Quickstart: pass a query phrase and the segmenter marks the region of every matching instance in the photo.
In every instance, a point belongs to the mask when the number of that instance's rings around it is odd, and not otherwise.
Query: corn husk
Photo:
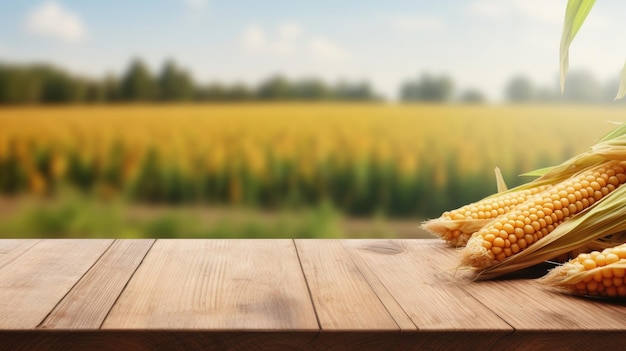
[[[626,206],[626,186],[622,186],[596,203],[587,210],[561,224],[549,234],[524,250],[493,266],[478,273],[477,279],[490,279],[526,268],[553,258],[576,249],[596,240],[606,237],[611,234],[626,231],[626,217],[624,213]]]
[[[622,243],[624,238],[616,239],[614,234],[625,230],[626,226],[618,215],[620,207],[626,208],[626,187],[621,187],[592,206],[559,226],[549,235],[517,254],[498,264],[478,272],[476,279],[490,279],[528,267],[561,256],[567,257],[582,250],[589,249],[593,250]],[[589,169],[611,160],[626,160],[626,123],[623,123],[600,139],[588,150],[558,165],[532,171],[521,175],[538,178],[508,190],[499,169],[495,169],[498,192],[481,200],[480,201],[512,192],[524,190],[543,185],[553,185],[561,182]],[[460,247],[465,245],[472,234],[491,222],[494,219],[458,220],[449,220],[438,218],[425,221],[421,227],[440,236],[452,246]],[[452,230],[459,230],[464,234],[452,240],[444,236]],[[610,210],[612,214],[602,215]]]
[[[489,279],[520,270],[553,258],[589,244],[609,236],[626,230],[626,217],[624,212],[626,208],[626,186],[621,186],[614,191],[584,211],[562,223],[549,234],[524,250],[493,266],[478,273],[477,279]]]
[[[449,245],[455,247],[464,247],[471,235],[493,220],[494,219],[475,219],[453,220],[446,219],[442,217],[425,221],[421,224],[421,228],[442,238]],[[482,201],[513,192],[524,190],[534,187],[532,183],[525,184],[509,190],[500,170],[497,166],[494,170],[498,192],[472,203],[477,204]],[[462,233],[457,237],[451,237],[450,233],[454,231],[459,231]],[[537,186],[544,185],[539,183]]]
[[[626,298],[622,292],[614,291],[613,296],[604,289],[591,293],[587,291],[586,293],[579,291],[576,287],[577,283],[593,280],[599,273],[602,277],[608,270],[610,274],[617,269],[626,270],[626,260],[622,259],[616,262],[588,270],[585,270],[581,263],[574,261],[566,263],[553,269],[543,277],[536,280],[541,284],[579,295],[588,296],[610,296]]]
[[[475,278],[480,280],[491,279],[517,271],[532,266],[586,246],[604,244],[613,246],[623,243],[624,237],[621,232],[626,231],[626,186],[621,186],[584,211],[569,219],[556,228],[552,232],[524,250],[491,267],[476,272]],[[554,182],[567,179],[590,168],[611,160],[626,160],[626,123],[621,125],[601,139],[586,152],[576,156],[559,165],[529,173],[541,177],[530,183]]]
[[[502,193],[508,190],[508,186],[507,186],[501,171],[497,166],[494,170],[495,175],[496,179],[497,191],[498,193]]]
[[[482,219],[460,220],[448,220],[439,218],[426,221],[427,222],[422,223],[421,228],[433,234],[435,234],[442,238],[449,245],[455,247],[461,247],[465,246],[471,234],[477,231],[490,222],[493,219]],[[462,234],[455,238],[450,237],[449,233],[458,229]]]
[[[477,202],[514,192],[525,190],[544,185],[553,185],[561,182],[589,168],[605,162],[610,159],[617,159],[626,158],[626,124],[623,124],[603,137],[592,147],[588,151],[573,157],[559,165],[535,170],[521,175],[538,178],[516,187],[508,189],[499,168],[494,169],[498,192],[482,199]],[[421,228],[442,238],[449,245],[455,247],[464,247],[471,235],[489,223],[493,219],[481,219],[449,220],[441,217],[423,222]],[[449,236],[450,232],[459,230],[462,234],[454,238]]]
[[[572,259],[577,257],[580,253],[588,253],[592,251],[601,251],[605,249],[614,247],[626,242],[626,232],[621,232],[606,236],[596,240],[591,241],[573,250],[550,259],[554,263],[564,263]]]

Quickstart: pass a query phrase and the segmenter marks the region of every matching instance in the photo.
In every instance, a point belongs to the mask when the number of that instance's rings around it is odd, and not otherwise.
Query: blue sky
[[[341,80],[368,80],[384,95],[393,98],[402,82],[425,71],[435,74],[448,74],[453,78],[459,91],[477,87],[493,100],[500,100],[505,83],[515,74],[525,74],[538,84],[552,86],[556,83],[559,41],[566,0],[366,1],[349,0],[283,1],[200,0],[102,1],[51,0],[17,1],[0,0],[0,59],[12,62],[52,62],[76,72],[98,77],[107,73],[122,74],[132,57],[141,57],[156,72],[165,60],[171,58],[194,73],[200,82],[221,81],[227,83],[241,82],[255,84],[273,74],[280,73],[292,78],[316,76],[331,82]],[[620,35],[626,27],[623,16],[626,12],[626,1],[604,0],[597,3],[573,44],[570,62],[571,69],[587,69],[603,81],[617,77],[626,56],[626,39]]]

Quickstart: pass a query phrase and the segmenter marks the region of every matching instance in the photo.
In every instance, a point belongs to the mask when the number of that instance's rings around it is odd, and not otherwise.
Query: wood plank
[[[377,277],[375,272],[365,259],[360,255],[356,254],[353,249],[352,244],[355,242],[351,240],[344,240],[342,243],[353,262],[357,265],[372,289],[381,301],[396,323],[401,331],[413,331],[418,328],[397,301],[388,288]],[[391,251],[389,251],[389,246],[384,244],[381,246],[377,246],[377,248],[381,248],[385,254],[393,254],[394,247],[391,247]]]
[[[626,305],[620,304],[608,303],[598,299],[585,299],[554,291],[542,286],[535,281],[526,279],[511,280],[482,281],[466,284],[466,290],[487,307],[492,310],[505,320],[519,332],[524,331],[571,331],[578,330],[599,331],[624,330],[626,323]]]
[[[358,257],[360,263],[367,266],[368,280],[379,280],[420,331],[431,331],[454,330],[458,332],[484,330],[489,332],[483,341],[494,341],[514,330],[496,314],[466,292],[463,287],[466,283],[455,278],[456,252],[438,240],[346,240],[342,242],[347,248],[351,255]]]
[[[456,252],[437,240],[112,240],[0,240],[0,300],[0,350],[101,350],[110,349],[175,350],[198,349],[240,350],[259,349],[336,350],[504,349],[508,350],[561,349],[566,345],[587,350],[622,349],[626,323],[626,304],[579,298],[549,290],[528,279],[517,279],[482,282],[469,281],[467,272],[455,271],[458,260]],[[103,329],[96,329],[104,318]]]
[[[13,351],[25,351],[36,350],[40,351],[125,350],[165,350],[169,351],[186,350],[215,350],[226,351],[243,350],[297,350],[301,351],[346,350],[370,351],[395,350],[478,350],[485,345],[482,332],[415,332],[401,333],[394,331],[342,331],[324,332],[318,335],[317,332],[289,331],[274,331],[270,332],[252,331],[177,330],[135,330],[69,331],[65,330],[11,331],[0,331],[1,348]],[[612,349],[619,350],[624,344],[601,342],[605,346],[616,346]],[[561,338],[561,348],[565,344]],[[598,348],[590,348],[584,350],[594,350]],[[511,350],[505,347],[501,350]]]
[[[190,240],[173,239],[169,240],[157,240],[104,322],[103,328],[108,329],[130,328],[240,330],[301,330],[318,331],[318,325],[292,240]]]
[[[12,261],[18,257],[24,252],[34,245],[40,240],[36,239],[0,239],[0,268]]]
[[[539,331],[516,334],[500,340],[494,347],[490,347],[484,331],[469,331],[409,332],[405,333],[372,331],[362,332],[339,331],[322,333],[295,331],[274,331],[270,332],[254,331],[171,330],[87,330],[79,331],[57,330],[34,330],[12,331],[0,330],[0,349],[15,351],[32,351],[133,350],[221,350],[225,351],[238,350],[297,350],[301,351],[342,350],[376,351],[381,350],[516,350],[623,350],[624,331],[579,331],[572,333],[549,331]]]
[[[102,256],[55,308],[39,327],[47,329],[98,329],[123,289],[153,244],[153,239],[127,239],[123,240],[116,240]]]
[[[18,257],[0,268],[0,329],[16,329],[35,328],[67,293],[111,244],[114,240],[83,240],[51,239],[38,242]]]
[[[359,268],[350,258],[346,250],[338,240],[303,239],[295,241],[302,266],[317,313],[322,331],[351,330],[400,330],[399,326],[376,294]]]
[[[0,331],[0,350],[21,351],[82,351],[86,350],[93,351],[127,350],[164,351],[211,350],[219,351],[250,350],[312,350],[310,351],[338,349],[332,346],[319,348],[320,344],[315,342],[318,331],[274,331],[270,332],[258,331],[173,330],[136,330],[86,330],[78,331],[56,330],[18,331]]]
[[[578,330],[574,331],[552,330],[521,330],[509,335],[499,340],[497,344],[492,348],[495,350],[591,350],[603,351],[608,350],[623,350],[626,337],[623,327],[621,330]]]

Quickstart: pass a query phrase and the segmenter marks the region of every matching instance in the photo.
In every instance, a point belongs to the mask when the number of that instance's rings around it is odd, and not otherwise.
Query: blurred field
[[[93,238],[175,238],[179,237],[192,238],[431,238],[435,236],[419,228],[420,221],[415,220],[393,219],[376,216],[369,218],[345,217],[327,205],[295,210],[266,211],[247,208],[186,205],[178,206],[161,206],[126,203],[122,201],[102,201],[65,191],[63,195],[50,199],[44,199],[25,196],[14,198],[0,198],[0,237],[23,238],[38,237]]]
[[[557,105],[529,106],[339,104],[281,104],[145,105],[78,107],[25,107],[0,109],[0,194],[5,197],[27,195],[54,199],[66,189],[77,189],[90,198],[138,205],[233,207],[274,211],[328,207],[342,216],[401,218],[411,221],[432,216],[495,192],[494,167],[500,167],[509,186],[526,182],[518,174],[560,162],[584,150],[614,126],[606,121],[624,121],[624,110],[618,107]]]

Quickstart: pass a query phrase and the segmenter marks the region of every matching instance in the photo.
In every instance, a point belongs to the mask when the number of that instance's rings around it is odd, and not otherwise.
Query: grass
[[[244,207],[168,206],[141,206],[120,200],[102,201],[80,193],[66,190],[63,195],[45,199],[36,197],[4,198],[0,207],[0,237],[5,238],[384,238],[409,237],[429,237],[418,229],[418,220],[390,222],[382,216],[366,219],[352,219],[344,216],[328,203],[306,209],[265,212]]]

